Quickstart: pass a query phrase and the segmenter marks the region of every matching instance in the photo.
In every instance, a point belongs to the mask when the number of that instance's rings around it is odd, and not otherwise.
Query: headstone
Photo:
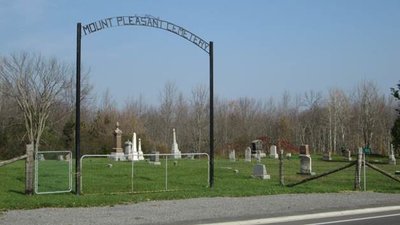
[[[396,165],[396,157],[395,159],[393,144],[391,144],[390,147],[389,160],[389,164],[394,165]]]
[[[251,144],[251,154],[253,155],[257,154],[258,149],[259,150],[262,150],[263,148],[262,141],[260,140],[253,140]]]
[[[137,133],[133,132],[132,141],[132,153],[137,152],[137,139],[136,134]]]
[[[348,161],[352,161],[351,152],[350,150],[346,150],[346,154],[347,158]]]
[[[137,154],[136,152],[136,157],[134,156],[134,152],[132,150],[132,142],[130,142],[129,140],[125,142],[125,154],[127,157],[129,161],[134,161],[132,160],[136,161],[137,159]]]
[[[193,160],[195,159],[195,155],[193,154],[189,154],[185,157],[188,159]]]
[[[141,140],[139,137],[138,142],[138,160],[144,160],[144,157],[141,145]]]
[[[229,153],[229,159],[231,162],[235,162],[236,161],[235,154],[235,150],[231,150]]]
[[[300,159],[300,173],[298,174],[305,175],[315,175],[315,172],[312,172],[312,160],[310,156],[308,155],[299,155]]]
[[[270,175],[267,174],[266,168],[264,164],[256,164],[253,169],[253,176],[257,178],[266,179],[270,179]]]
[[[271,145],[270,150],[270,158],[277,159],[279,158],[279,155],[277,153],[277,146],[275,145]]]
[[[291,153],[286,153],[286,158],[289,159],[293,156],[292,155]]]
[[[137,144],[136,140],[137,140],[135,131],[134,133],[133,131],[132,142],[125,142],[125,154],[128,154],[128,160],[133,161],[138,161],[139,159],[138,160]]]
[[[249,147],[248,146],[245,150],[245,162],[251,162],[251,148]]]
[[[132,142],[130,142],[129,140],[125,142],[124,145],[124,151],[125,155],[128,155],[128,159],[131,154],[132,156]]]
[[[261,152],[262,151],[258,150],[257,149],[256,156],[257,163],[260,163],[261,161]]]
[[[159,153],[160,152],[156,151],[151,153],[153,154],[150,156],[150,163],[156,165],[161,165],[160,161],[159,160]]]
[[[323,154],[323,160],[326,161],[331,161],[332,159],[331,155],[331,151],[324,151]]]
[[[173,154],[173,158],[176,159],[180,159],[181,157],[181,153],[178,147],[178,145],[176,139],[176,133],[174,128],[173,130],[173,142],[171,152]]]
[[[125,160],[125,156],[123,152],[122,145],[122,140],[121,142],[122,134],[123,133],[119,128],[119,122],[116,123],[116,128],[113,133],[114,135],[114,146],[116,146],[112,149],[116,151],[111,153],[111,158],[112,158],[116,161],[123,161]]]
[[[44,161],[45,159],[44,155],[42,154],[38,154],[38,160],[40,161]]]
[[[309,150],[309,146],[307,145],[301,145],[299,149],[300,153],[299,151],[300,155],[308,155],[309,157],[310,153]]]

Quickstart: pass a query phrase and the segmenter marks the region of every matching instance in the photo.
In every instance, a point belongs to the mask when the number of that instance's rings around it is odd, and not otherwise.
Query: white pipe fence
[[[48,194],[63,193],[67,193],[72,191],[72,151],[37,151],[35,154],[35,186],[34,190],[36,194]],[[57,176],[53,177],[50,176],[52,172],[55,172],[59,168],[47,166],[41,164],[47,164],[47,161],[67,161],[68,165],[68,171],[66,171],[68,178],[68,186],[66,189],[56,190],[52,190],[40,191],[41,183],[46,183],[45,178],[39,175],[39,170],[44,170],[47,174],[48,178],[47,183],[51,183],[60,182]],[[46,156],[53,155],[51,159],[46,160]],[[64,159],[63,160],[59,160],[58,156],[62,155]]]
[[[171,152],[170,154],[158,153],[160,154],[154,153],[149,154],[142,154],[147,159],[140,161],[128,160],[124,160],[131,163],[130,178],[131,180],[130,185],[130,192],[133,193],[148,192],[134,189],[135,173],[135,164],[141,162],[145,161],[149,161],[149,164],[154,163],[147,158],[153,156],[153,157],[160,156],[160,162],[162,157],[164,162],[165,160],[164,187],[162,190],[152,190],[155,191],[169,191],[169,182],[168,177],[170,176],[168,168],[168,158],[175,156]],[[84,160],[90,158],[111,158],[116,156],[109,154],[86,154],[81,157],[80,162],[81,173],[80,180],[80,189],[83,194],[84,192],[84,181],[83,177],[92,176],[89,174],[85,174],[85,169]],[[173,159],[179,162],[179,160],[188,160],[183,158],[184,156],[191,157],[196,157],[207,156],[207,171],[205,171],[207,174],[207,184],[204,186],[207,187],[210,179],[209,175],[210,167],[210,159],[209,154],[205,153],[181,153],[182,159]],[[128,159],[129,154],[124,154],[124,158]],[[115,174],[116,176],[119,174]],[[112,164],[109,165],[112,166]]]

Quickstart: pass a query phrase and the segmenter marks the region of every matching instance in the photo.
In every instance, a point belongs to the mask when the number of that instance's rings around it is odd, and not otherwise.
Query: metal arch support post
[[[210,129],[209,133],[210,137],[210,165],[209,178],[210,176],[209,182],[209,186],[211,189],[214,185],[214,80],[214,76],[213,55],[213,43],[212,40],[209,44],[209,49],[210,69],[210,88],[209,86],[210,92]]]
[[[75,184],[76,195],[80,195],[81,190],[80,189],[81,185],[80,184],[80,154],[80,111],[81,89],[81,36],[82,38],[81,31],[81,23],[77,23],[77,44],[76,67],[76,104],[75,127],[75,155],[76,159],[75,164],[76,171]]]

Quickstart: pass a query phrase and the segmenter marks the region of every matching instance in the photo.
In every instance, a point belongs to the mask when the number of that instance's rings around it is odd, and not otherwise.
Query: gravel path
[[[72,224],[89,225],[94,224],[98,225],[109,224],[195,224],[213,221],[220,221],[232,218],[238,218],[242,219],[258,217],[258,218],[300,214],[315,212],[373,207],[393,205],[400,205],[400,194],[387,194],[367,192],[350,192],[348,193],[312,194],[291,194],[235,198],[227,197],[190,199],[184,200],[160,201],[145,202],[127,205],[119,205],[111,207],[71,208],[46,208],[30,210],[15,210],[6,212],[0,215],[0,224],[9,225],[15,224],[22,225],[27,224],[34,225],[55,224],[68,225]]]

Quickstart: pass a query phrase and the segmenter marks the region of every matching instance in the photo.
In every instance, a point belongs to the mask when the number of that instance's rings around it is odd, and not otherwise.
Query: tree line
[[[247,97],[231,99],[216,96],[214,101],[215,127],[215,152],[220,155],[227,155],[230,149],[235,149],[238,154],[243,154],[246,147],[255,139],[262,139],[267,149],[268,145],[275,144],[286,151],[295,151],[300,144],[308,144],[313,154],[329,150],[339,155],[344,148],[354,152],[360,147],[370,147],[373,153],[387,155],[390,144],[394,143],[398,150],[399,145],[392,136],[398,116],[395,110],[396,89],[380,91],[373,81],[360,81],[350,92],[335,87],[320,93],[312,90],[296,95],[285,91],[280,98],[266,97],[258,99]],[[25,154],[26,143],[35,143],[36,150],[74,150],[74,108],[75,98],[74,67],[54,58],[48,58],[35,54],[23,52],[0,58],[0,158],[5,159]],[[84,76],[81,112],[81,153],[111,153],[113,146],[113,132],[117,120],[123,133],[123,142],[132,138],[132,132],[136,132],[141,139],[144,152],[158,151],[169,152],[172,144],[172,128],[176,129],[180,150],[184,152],[209,152],[209,104],[208,87],[201,84],[191,89],[191,95],[184,95],[173,82],[167,82],[161,91],[158,105],[147,104],[142,96],[127,99],[124,106],[118,108],[110,92],[106,91],[99,99],[92,92],[92,85],[89,80],[89,71]]]

